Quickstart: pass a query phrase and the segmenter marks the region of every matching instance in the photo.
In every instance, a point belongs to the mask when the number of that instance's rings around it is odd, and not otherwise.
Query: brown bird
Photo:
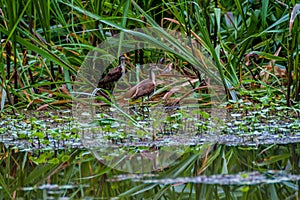
[[[98,96],[103,97],[109,101],[111,101],[111,96],[107,93],[113,94],[113,91],[115,87],[115,82],[117,82],[126,72],[126,62],[125,64],[126,59],[130,60],[129,59],[125,54],[122,54],[119,58],[119,65],[116,67],[110,70],[107,74],[102,76],[102,79],[98,82],[96,96]],[[102,101],[98,99],[96,102],[101,103]]]
[[[136,100],[141,97],[148,96],[148,97],[154,92],[156,84],[155,79],[154,69],[153,67],[150,69],[149,78],[146,79],[138,83],[138,84],[134,86],[128,91],[126,93],[124,96],[125,99],[129,99]]]
[[[148,96],[148,98],[154,92],[156,85],[155,79],[155,75],[154,70],[158,69],[157,68],[151,67],[150,69],[149,78],[146,79],[140,82],[137,85],[133,86],[129,91],[128,90],[124,96],[124,99],[127,99],[136,100],[141,97]],[[153,132],[152,139],[156,141],[157,137],[155,132]],[[142,109],[142,116],[144,120],[145,118],[145,111],[143,107]],[[148,107],[146,107],[146,108],[148,112],[149,113]],[[148,117],[150,115],[148,114],[147,114]]]
[[[105,89],[107,88],[103,88],[106,85],[108,85],[117,81],[126,73],[126,65],[125,61],[129,58],[124,54],[120,56],[119,61],[119,65],[111,70],[100,80],[98,84],[98,88],[101,88]]]

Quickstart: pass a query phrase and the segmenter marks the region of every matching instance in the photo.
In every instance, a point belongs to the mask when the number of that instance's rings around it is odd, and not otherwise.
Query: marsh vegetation
[[[237,0],[223,1],[136,1],[22,0],[18,1],[4,0],[0,2],[0,38],[1,42],[0,77],[0,172],[0,199],[87,199],[91,198],[162,199],[299,199],[299,187],[300,97],[299,44],[300,38],[299,13],[300,5],[295,1],[241,1]]]

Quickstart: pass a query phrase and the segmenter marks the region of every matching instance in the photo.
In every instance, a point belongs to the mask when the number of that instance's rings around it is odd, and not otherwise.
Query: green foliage
[[[251,0],[247,1],[232,0],[228,1],[185,1],[152,1],[106,0],[101,1],[57,0],[1,0],[0,5],[0,38],[1,42],[0,59],[0,109],[31,108],[42,110],[47,107],[70,106],[73,80],[88,52],[96,46],[116,34],[130,31],[133,35],[143,37],[161,47],[166,57],[199,66],[205,74],[212,76],[217,71],[221,82],[227,90],[233,108],[241,108],[244,114],[256,109],[257,114],[244,120],[236,120],[233,128],[223,132],[229,136],[234,133],[242,135],[246,133],[249,140],[256,140],[255,131],[261,127],[255,126],[262,120],[268,125],[275,122],[268,118],[268,112],[279,112],[278,119],[284,123],[287,119],[284,108],[290,113],[299,112],[296,108],[285,108],[283,104],[290,106],[299,102],[300,87],[299,52],[300,31],[299,27],[299,5],[295,0],[283,2],[274,0],[258,1]],[[130,177],[122,179],[125,175],[100,163],[86,149],[56,149],[51,146],[53,141],[64,141],[76,139],[77,135],[75,128],[52,128],[46,133],[45,119],[29,118],[19,115],[14,119],[9,118],[13,123],[22,121],[26,130],[19,131],[18,123],[11,125],[6,115],[1,115],[1,137],[8,133],[19,140],[25,140],[30,144],[37,147],[37,151],[26,151],[16,146],[12,147],[0,143],[0,196],[4,199],[22,197],[26,199],[34,199],[68,197],[74,199],[95,197],[106,198],[116,197],[132,199],[224,199],[288,199],[297,198],[300,178],[273,183],[267,181],[260,184],[221,184],[205,184],[189,179],[185,182],[172,182],[168,184],[153,182],[151,176],[162,180],[172,178],[205,176],[239,174],[240,182],[249,176],[248,172],[258,172],[273,178],[269,170],[283,170],[288,173],[299,174],[299,144],[273,145],[260,144],[251,146],[199,145],[191,148],[171,166],[161,171],[135,178]],[[192,51],[178,41],[168,31],[177,31],[195,40],[201,47],[200,53],[203,57],[210,56],[213,62],[201,62]],[[152,27],[167,39],[167,43],[180,50],[184,53],[175,52],[170,46],[163,45],[152,35],[140,35],[134,28]],[[108,121],[96,121],[112,133],[108,137],[120,140],[127,136],[112,126],[114,120]],[[285,127],[278,124],[271,132],[279,138],[284,136]],[[65,119],[46,113],[53,123],[67,123],[71,119]],[[299,133],[298,114],[294,122],[288,125],[295,135]],[[172,115],[167,122],[176,122],[173,128],[177,129],[182,116]],[[207,124],[200,122],[194,125],[202,132],[206,132]],[[208,113],[202,111],[201,115],[205,119],[209,118]],[[215,71],[206,70],[205,64],[212,66]],[[133,124],[138,126],[135,120],[126,115]],[[152,55],[146,52],[145,57],[150,60]],[[122,39],[117,53],[121,54]],[[50,145],[50,149],[41,149],[40,147]]]
[[[7,99],[9,104],[14,105],[19,101],[30,106],[59,105],[67,103],[69,101],[58,101],[62,98],[67,100],[69,96],[62,96],[58,93],[65,94],[61,88],[64,84],[70,93],[73,77],[87,52],[95,46],[121,30],[125,31],[135,28],[146,27],[146,22],[152,27],[157,27],[161,34],[167,36],[165,31],[160,27],[181,32],[194,39],[203,46],[203,51],[211,56],[223,82],[229,93],[229,98],[237,100],[237,92],[251,81],[261,85],[270,86],[261,80],[259,74],[271,60],[286,69],[287,82],[286,87],[281,87],[280,82],[275,87],[288,99],[288,106],[291,97],[298,101],[299,96],[299,30],[297,14],[299,5],[292,1],[287,4],[271,1],[256,2],[252,1],[242,2],[238,1],[190,2],[185,0],[177,2],[135,1],[90,1],[86,2],[62,0],[49,1],[31,0],[14,2],[8,1],[1,1],[2,12],[0,29],[2,42],[1,54],[3,55],[1,61],[1,104],[2,110]],[[168,53],[195,65],[201,65],[191,54],[183,56],[163,46]],[[44,94],[55,94],[56,98],[47,98],[38,92],[40,88],[48,90]],[[255,54],[258,59],[246,64],[245,58],[251,54]],[[277,76],[275,71],[272,79],[285,79]],[[181,43],[172,43],[180,49]],[[279,55],[273,56],[280,47]],[[122,46],[121,40],[119,46],[119,54]],[[210,73],[203,68],[206,73]],[[42,105],[37,102],[43,102]]]
[[[163,171],[150,174],[140,175],[128,175],[128,177],[121,172],[108,168],[101,164],[89,153],[84,150],[66,151],[70,156],[62,158],[62,160],[52,159],[45,163],[28,162],[30,153],[7,149],[3,145],[1,148],[1,155],[6,157],[1,160],[1,171],[0,180],[2,197],[12,197],[14,192],[17,197],[32,198],[69,197],[78,198],[99,197],[106,198],[115,197],[137,199],[141,198],[192,199],[200,198],[217,199],[239,198],[252,199],[260,199],[264,197],[271,200],[275,194],[280,200],[297,195],[298,187],[297,181],[286,181],[271,183],[275,180],[270,169],[277,170],[282,170],[288,167],[290,172],[298,173],[299,169],[298,164],[299,160],[298,149],[298,145],[291,144],[286,146],[278,145],[274,145],[270,148],[264,145],[251,148],[232,147],[220,145],[208,152],[206,157],[199,156],[204,152],[208,150],[209,146],[205,146],[193,148],[176,161],[173,165]],[[243,179],[248,179],[251,175],[250,171],[264,173],[265,179],[258,179],[255,181],[262,180],[261,184],[238,185],[238,182],[243,182]],[[220,178],[219,180],[213,179],[219,184],[210,184],[196,183],[200,180],[205,181],[205,177],[208,178],[214,174],[223,174],[224,179]],[[227,184],[226,174],[234,177],[235,173],[237,177],[233,181],[238,181],[236,185]],[[40,154],[39,159],[45,158],[49,157],[50,150]],[[186,177],[183,182],[179,182],[175,179],[179,177]],[[159,184],[153,180],[166,180],[166,184],[161,183]],[[197,176],[202,176],[204,179],[197,179]]]
[[[52,112],[44,112],[43,117],[37,112],[7,116],[3,114],[0,115],[2,119],[0,126],[4,128],[0,138],[14,138],[14,140],[1,145],[0,174],[1,196],[5,198],[11,198],[12,196],[28,198],[57,198],[61,197],[80,198],[96,197],[109,198],[113,197],[138,199],[142,198],[191,199],[202,198],[223,199],[232,198],[259,199],[263,196],[271,199],[275,196],[281,199],[297,196],[299,175],[299,145],[286,137],[297,139],[299,128],[297,118],[299,114],[299,109],[284,106],[264,107],[258,107],[254,109],[252,105],[242,104],[243,110],[234,110],[230,113],[233,120],[229,120],[224,138],[237,135],[243,138],[238,140],[230,139],[220,144],[206,144],[189,146],[182,155],[166,168],[146,174],[130,174],[110,168],[101,163],[87,150],[83,148],[66,148],[66,146],[78,145],[76,131],[68,125],[72,118],[58,115]],[[98,122],[111,133],[106,135],[112,140],[121,140],[127,136],[117,130],[118,125],[114,119],[104,119]],[[146,147],[132,147],[132,153],[149,149]],[[174,121],[181,120],[182,115],[175,115],[168,120]],[[210,118],[208,113],[203,110],[202,115],[203,119]],[[272,137],[268,139],[266,129]],[[289,144],[284,144],[283,140],[292,142]],[[271,141],[271,145],[264,142]],[[205,123],[198,126],[206,126]],[[17,131],[17,136],[13,133]],[[20,145],[16,145],[19,140]],[[25,145],[30,143],[30,147]]]

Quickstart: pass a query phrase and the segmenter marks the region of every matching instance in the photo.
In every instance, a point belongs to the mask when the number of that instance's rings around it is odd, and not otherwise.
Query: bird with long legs
[[[117,82],[120,78],[124,76],[126,72],[126,60],[129,59],[129,58],[124,54],[119,57],[119,65],[116,67],[110,70],[98,83],[98,88],[101,88],[105,89],[105,85],[106,87],[108,84]]]
[[[138,117],[142,116],[142,118],[144,121],[147,117],[144,116],[149,116],[149,109],[148,106],[143,106],[144,102],[144,97],[148,97],[148,100],[151,94],[154,93],[156,85],[155,77],[155,73],[154,72],[156,69],[156,67],[151,67],[149,72],[149,76],[148,78],[143,80],[131,88],[125,93],[124,98],[125,100],[129,100],[128,99],[136,103],[136,101],[140,98],[142,98],[142,105],[138,106],[138,109],[136,109],[137,107],[136,106],[132,109],[131,107],[131,111],[133,111]],[[148,114],[145,114],[145,109],[146,111]]]
[[[148,97],[154,92],[156,84],[155,79],[155,75],[154,70],[157,68],[151,67],[150,70],[149,77],[146,79],[140,82],[136,85],[131,88],[125,93],[124,98],[125,99],[137,100],[138,99],[141,97],[148,96]]]
[[[112,94],[115,86],[115,83],[121,78],[125,75],[126,71],[126,60],[130,60],[129,59],[126,55],[127,54],[122,54],[119,58],[119,65],[116,67],[112,69],[106,74],[103,77],[98,83],[97,88],[99,88],[97,95],[105,97],[108,101],[111,101],[110,97],[104,92],[103,91],[102,89],[106,90],[110,92],[110,94]]]

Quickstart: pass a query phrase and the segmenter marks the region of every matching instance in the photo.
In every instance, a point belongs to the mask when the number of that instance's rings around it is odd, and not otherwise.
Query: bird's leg
[[[142,109],[143,120],[147,120],[148,119],[149,120],[150,119],[150,115],[149,104],[150,103],[144,104],[144,100],[143,102],[141,110]],[[148,98],[149,100],[149,95]]]
[[[145,116],[144,107],[144,99],[142,96],[142,101],[140,105],[140,109],[139,109],[142,116],[142,120],[145,120]]]
[[[148,118],[150,118],[150,115],[149,104],[147,104],[146,109]],[[148,94],[148,100],[149,98],[150,94],[149,96]]]
[[[140,108],[142,112],[142,118],[144,121],[144,111],[143,106],[144,98],[142,96],[142,100]]]
[[[144,107],[144,97],[142,97],[142,100],[140,108],[141,113],[142,117],[142,120],[145,120],[145,116]]]

